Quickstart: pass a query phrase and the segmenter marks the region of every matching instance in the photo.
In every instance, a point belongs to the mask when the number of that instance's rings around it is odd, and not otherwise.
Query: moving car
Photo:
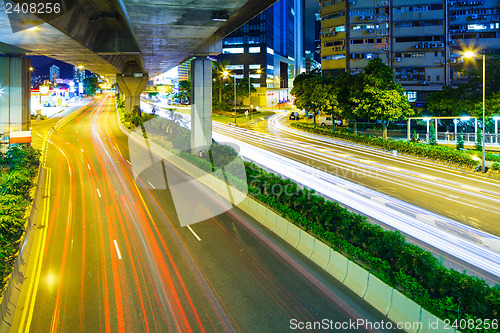
[[[342,121],[340,119],[336,119],[330,116],[321,116],[319,117],[318,118],[318,124],[320,124],[322,126],[334,126],[332,125],[340,126],[342,125]]]
[[[300,118],[300,116],[298,112],[294,111],[290,113],[289,118],[291,120],[299,120]]]

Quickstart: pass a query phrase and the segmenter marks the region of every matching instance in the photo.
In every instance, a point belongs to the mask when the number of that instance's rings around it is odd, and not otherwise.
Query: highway
[[[22,324],[26,332],[280,332],[290,330],[290,320],[294,319],[303,322],[327,319],[337,322],[347,322],[362,318],[372,322],[388,321],[357,297],[285,243],[263,228],[250,217],[237,210],[231,210],[215,218],[192,225],[190,229],[180,227],[169,190],[156,190],[144,185],[162,177],[154,172],[155,168],[142,172],[136,185],[129,158],[127,136],[119,129],[113,97],[105,96],[92,102],[91,107],[64,123],[60,123],[49,135],[44,166],[49,170],[47,206],[39,216],[47,216],[45,245],[42,252],[43,264],[33,291],[36,300]],[[343,332],[364,332],[370,330],[359,328]],[[41,136],[47,132],[40,127]]]
[[[215,140],[237,143],[241,146],[242,155],[273,171],[292,179],[325,195],[391,229],[397,229],[414,239],[416,243],[440,255],[444,255],[448,265],[460,271],[465,270],[492,283],[498,283],[500,279],[500,240],[497,236],[500,222],[499,215],[500,182],[479,176],[466,174],[462,171],[416,158],[398,155],[365,146],[305,133],[285,126],[286,114],[281,112],[255,130],[233,127],[214,122]],[[476,221],[472,227],[464,224],[472,220]]]

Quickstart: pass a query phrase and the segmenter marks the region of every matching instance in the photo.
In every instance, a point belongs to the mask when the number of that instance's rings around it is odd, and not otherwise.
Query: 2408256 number
[[[8,14],[17,13],[21,13],[25,14],[29,13],[34,14],[50,14],[55,13],[57,14],[61,12],[61,7],[60,3],[52,3],[17,3],[15,6],[11,3],[6,3],[6,13]]]
[[[451,329],[451,328],[459,330],[469,329],[474,330],[488,330],[490,329],[497,330],[499,327],[498,319],[474,319],[463,319],[451,321],[450,319],[444,319],[445,325],[445,329]]]

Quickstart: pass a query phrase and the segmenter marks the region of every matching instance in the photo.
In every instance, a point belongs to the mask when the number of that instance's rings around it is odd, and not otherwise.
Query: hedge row
[[[30,148],[24,146],[13,146],[9,148],[5,155],[0,153],[0,220],[0,294],[3,295],[7,282],[7,278],[12,272],[17,256],[27,220],[26,211],[30,202],[29,192],[33,180],[37,173],[40,157],[40,151]]]
[[[321,127],[303,123],[292,123],[291,126],[292,127],[308,132],[332,137],[351,141],[362,144],[381,148],[390,151],[395,150],[401,153],[426,158],[470,168],[476,166],[480,163],[474,160],[468,155],[458,150],[452,148],[441,146],[436,146],[420,143],[389,139],[385,141],[381,138],[358,134],[353,133],[344,129],[336,130],[326,127]]]

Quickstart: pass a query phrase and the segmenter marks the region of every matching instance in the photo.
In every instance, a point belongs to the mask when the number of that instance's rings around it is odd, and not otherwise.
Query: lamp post
[[[483,83],[482,92],[482,128],[483,132],[482,139],[482,172],[484,173],[486,172],[485,159],[485,129],[486,131],[485,122],[485,55],[483,52],[482,56],[482,60],[483,64],[482,69],[482,85]],[[464,57],[467,58],[474,58],[475,54],[476,53],[471,51],[468,51],[464,52]]]
[[[236,126],[236,119],[237,115],[236,110],[236,74],[235,74],[233,79],[234,91],[234,122]],[[224,77],[228,78],[230,76],[228,71],[226,70],[224,70],[223,75]]]

